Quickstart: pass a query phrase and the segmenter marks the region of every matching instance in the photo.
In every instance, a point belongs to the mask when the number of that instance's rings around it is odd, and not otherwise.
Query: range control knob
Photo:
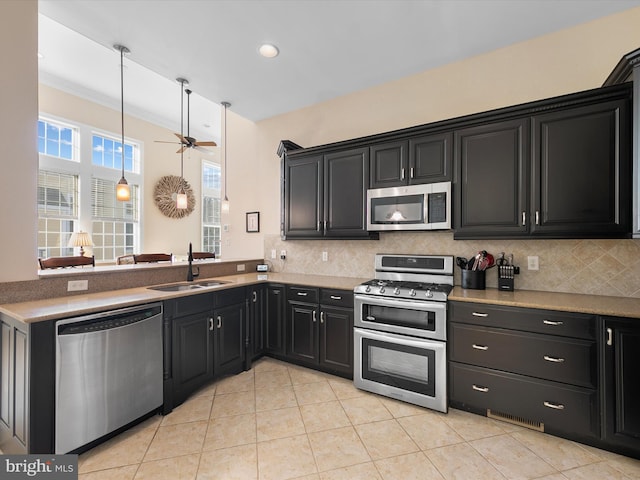
[[[382,294],[385,292],[385,288],[383,285],[381,288],[380,286],[379,293]]]
[[[433,296],[433,292],[432,294],[431,290],[428,290],[425,292],[425,296],[428,298],[432,298]]]
[[[416,296],[416,292],[415,289],[411,289],[409,293],[411,297],[412,297]]]
[[[394,290],[394,294],[397,295],[401,294],[400,293],[400,288],[398,287],[397,286]]]
[[[368,284],[365,288],[365,292],[368,293],[371,291],[371,288]]]

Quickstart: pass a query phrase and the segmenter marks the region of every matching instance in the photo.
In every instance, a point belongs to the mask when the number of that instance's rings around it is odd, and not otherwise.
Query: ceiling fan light
[[[266,58],[273,58],[279,55],[279,51],[277,47],[274,45],[264,43],[266,44],[262,44],[259,48],[259,54]]]
[[[116,197],[118,201],[130,201],[130,188],[124,175],[117,184],[116,187]]]

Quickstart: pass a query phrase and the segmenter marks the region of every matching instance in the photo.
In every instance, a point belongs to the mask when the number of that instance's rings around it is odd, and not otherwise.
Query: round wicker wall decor
[[[154,193],[154,199],[155,203],[161,212],[166,216],[172,218],[182,218],[191,214],[194,209],[196,200],[192,189],[187,181],[178,176],[169,175],[161,177],[155,186]],[[181,184],[187,196],[189,206],[185,209],[176,209],[176,196]]]

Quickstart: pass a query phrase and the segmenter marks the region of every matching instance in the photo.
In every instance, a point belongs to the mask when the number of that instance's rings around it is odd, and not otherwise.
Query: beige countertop
[[[229,282],[219,286],[195,291],[169,292],[158,291],[142,287],[32,301],[0,305],[0,312],[20,321],[28,323],[93,313],[201,293],[205,293],[266,282],[302,285],[345,290],[352,290],[356,286],[370,278],[341,277],[268,272],[263,274],[251,273],[201,279],[197,281],[216,279]],[[536,291],[522,291],[506,292],[495,289],[479,290],[463,289],[457,285],[450,294],[449,300],[563,311],[633,318],[640,318],[640,298],[631,298]]]
[[[25,323],[30,323],[67,317],[82,315],[185,296],[216,291],[260,283],[268,282],[312,286],[345,290],[352,290],[357,285],[369,279],[362,278],[340,277],[269,272],[263,274],[251,273],[209,278],[199,278],[196,283],[213,279],[228,282],[222,285],[205,289],[175,292],[164,292],[142,287],[93,293],[84,295],[73,295],[56,298],[0,305],[0,312]]]

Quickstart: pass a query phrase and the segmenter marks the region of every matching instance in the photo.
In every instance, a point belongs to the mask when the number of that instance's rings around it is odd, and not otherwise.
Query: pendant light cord
[[[121,46],[120,50],[121,56],[121,93],[121,146],[122,150],[121,155],[122,172],[122,176],[124,179],[125,163],[125,150],[124,127],[124,89],[123,82],[124,84],[123,65],[123,60],[126,47]]]
[[[223,139],[224,143],[224,191],[225,195],[224,197],[224,201],[228,202],[227,191],[227,109],[231,104],[228,102],[224,101],[221,103],[224,108],[224,135]]]

